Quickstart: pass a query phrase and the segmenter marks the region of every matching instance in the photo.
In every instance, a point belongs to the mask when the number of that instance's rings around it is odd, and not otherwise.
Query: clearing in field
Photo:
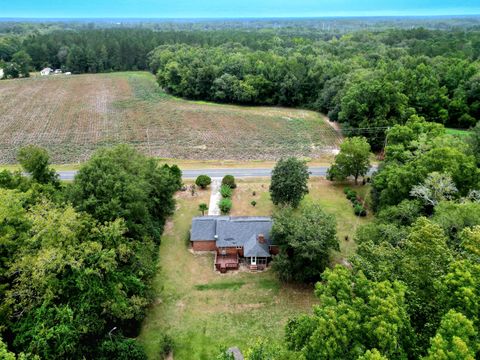
[[[153,360],[160,359],[160,346],[163,333],[170,335],[175,341],[174,360],[211,360],[222,346],[237,346],[243,350],[261,337],[278,343],[283,341],[285,324],[290,317],[309,312],[317,301],[313,294],[313,287],[286,285],[279,282],[271,269],[264,272],[254,273],[243,271],[220,274],[214,271],[212,254],[193,254],[188,249],[188,234],[192,217],[200,215],[198,208],[199,203],[207,203],[211,193],[207,190],[198,192],[193,198],[189,192],[182,192],[177,195],[178,206],[175,214],[168,224],[160,248],[158,273],[153,282],[157,299],[148,311],[139,339],[146,349],[149,359]],[[355,246],[352,238],[356,227],[369,221],[372,217],[362,218],[355,217],[350,202],[345,198],[342,185],[335,185],[325,180],[313,179],[309,185],[310,193],[304,201],[314,201],[323,206],[325,210],[336,216],[342,251],[333,259],[337,263],[354,252]],[[274,209],[269,197],[267,180],[248,179],[238,181],[238,187],[234,190],[232,215],[271,215]],[[362,196],[368,192],[369,186],[354,187]],[[250,204],[253,199],[257,202],[255,208]],[[344,241],[347,234],[350,240]]]
[[[15,154],[19,147],[28,144],[38,144],[50,150],[54,163],[63,163],[83,161],[98,147],[122,143],[132,144],[147,154],[165,158],[196,159],[273,160],[285,155],[291,155],[316,158],[336,147],[340,140],[338,133],[331,127],[324,116],[311,111],[270,107],[246,107],[187,101],[168,96],[159,89],[152,74],[144,72],[125,72],[121,73],[69,76],[41,77],[17,80],[7,80],[0,82],[0,163],[14,163]]]

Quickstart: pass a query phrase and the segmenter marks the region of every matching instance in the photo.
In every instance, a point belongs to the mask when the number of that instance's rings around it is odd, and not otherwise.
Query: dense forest
[[[23,359],[145,359],[144,350],[131,337],[136,336],[147,306],[152,299],[150,280],[156,269],[159,243],[166,217],[174,210],[173,195],[181,183],[181,173],[177,167],[160,166],[156,160],[144,156],[126,146],[100,150],[81,168],[73,183],[66,185],[59,182],[55,173],[48,167],[48,155],[45,150],[31,145],[20,150],[18,159],[24,170],[30,172],[31,178],[23,177],[21,172],[0,171],[0,334],[0,359],[10,359],[5,344]]]
[[[343,34],[311,28],[282,27],[278,29],[266,28],[256,30],[229,29],[195,31],[183,30],[157,30],[137,28],[54,30],[19,36],[11,35],[0,38],[0,58],[3,62],[7,77],[27,75],[30,68],[38,70],[45,66],[67,70],[76,73],[130,70],[149,70],[157,75],[160,86],[171,94],[186,98],[240,104],[277,105],[308,108],[328,114],[331,120],[341,122],[345,131],[355,134],[355,128],[368,137],[375,149],[379,149],[383,143],[385,129],[396,124],[404,124],[413,114],[455,128],[470,128],[480,119],[480,31],[474,29],[428,30],[423,28],[376,30],[372,31],[356,30]]]

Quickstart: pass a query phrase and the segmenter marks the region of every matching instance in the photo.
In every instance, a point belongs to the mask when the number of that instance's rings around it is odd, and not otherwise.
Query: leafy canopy
[[[297,212],[290,208],[281,209],[278,213],[274,215],[274,219],[271,234],[273,242],[279,245],[280,253],[274,258],[273,265],[274,269],[282,280],[289,281],[312,282],[318,280],[329,263],[331,252],[335,250],[339,250],[339,245],[336,233],[336,223],[334,217],[324,212],[319,205],[308,203]]]
[[[370,146],[366,138],[362,137],[353,137],[351,138],[347,138],[340,146],[340,153],[335,158],[334,164],[328,169],[327,178],[334,180],[345,180],[348,176],[353,176],[357,184],[359,176],[365,176],[369,170],[371,166],[369,158],[370,158]]]
[[[275,205],[289,205],[295,208],[299,206],[300,202],[308,192],[308,184],[309,174],[307,166],[305,162],[294,158],[288,158],[279,160],[272,172],[270,189],[270,193],[272,201]]]

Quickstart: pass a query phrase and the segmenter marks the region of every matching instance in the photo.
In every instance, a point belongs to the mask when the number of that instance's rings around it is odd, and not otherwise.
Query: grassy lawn
[[[461,136],[461,137],[468,136],[470,132],[467,130],[457,129],[451,128],[447,128],[446,131],[446,133],[450,135],[454,135]]]
[[[199,215],[198,204],[203,202],[208,203],[209,191],[201,191],[193,198],[189,192],[179,193],[177,211],[167,225],[160,249],[160,256],[158,272],[153,284],[157,299],[151,307],[144,322],[139,339],[144,345],[150,359],[159,359],[159,348],[161,335],[167,332],[175,341],[175,359],[211,359],[221,346],[237,346],[243,349],[258,338],[265,337],[272,341],[283,341],[284,326],[288,318],[296,314],[309,312],[316,301],[311,287],[301,287],[281,284],[270,270],[261,273],[233,272],[223,275],[215,272],[213,268],[213,254],[192,254],[187,247],[187,239],[192,217]],[[344,255],[350,255],[354,250],[353,240],[346,242],[342,239],[347,234],[351,237],[356,226],[370,220],[355,218],[350,204],[343,194],[343,186],[336,186],[324,180],[316,179],[310,182],[310,193],[304,201],[317,201],[329,212],[335,214],[338,224],[339,237],[342,241],[342,251],[334,258],[339,259]],[[232,215],[271,215],[273,208],[268,193],[268,184],[265,179],[238,180],[238,188],[234,191]],[[250,203],[254,199],[258,202],[254,208]],[[368,187],[364,187],[359,192],[366,191]]]

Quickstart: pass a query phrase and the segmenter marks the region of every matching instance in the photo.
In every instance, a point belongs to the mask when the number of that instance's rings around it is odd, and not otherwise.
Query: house
[[[47,67],[40,71],[41,76],[46,76],[50,75],[51,72],[52,74],[53,70],[51,68]]]
[[[221,272],[225,272],[229,269],[238,269],[241,262],[246,264],[252,270],[262,270],[266,268],[273,255],[278,254],[278,247],[273,244],[270,238],[270,233],[272,226],[272,220],[268,217],[240,217],[218,216],[205,216],[201,217],[195,217],[192,221],[192,226],[190,234],[190,242],[194,251],[206,251],[215,252],[215,268]]]
[[[60,74],[62,74],[62,70],[60,69],[56,69],[54,72],[55,75]]]
[[[0,69],[0,78],[1,80],[4,76],[4,71],[1,67]]]
[[[67,76],[73,74],[70,72],[65,72],[65,76],[66,74]]]

